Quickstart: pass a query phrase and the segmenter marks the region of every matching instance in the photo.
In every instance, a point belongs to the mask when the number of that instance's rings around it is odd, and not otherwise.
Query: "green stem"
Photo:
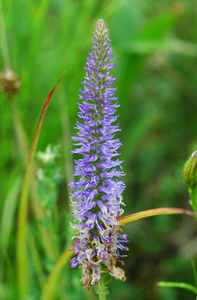
[[[166,207],[164,208],[159,208],[151,209],[136,213],[119,218],[118,221],[122,224],[126,224],[143,218],[160,215],[178,214],[186,214],[192,216],[193,216],[193,212],[180,208],[172,208]]]
[[[188,290],[196,294],[197,296],[197,288],[194,286],[190,284],[179,282],[158,282],[158,286],[165,287],[172,287],[184,289]]]
[[[189,190],[191,201],[191,202],[195,215],[197,221],[197,189],[195,188],[190,189],[192,188],[189,189]]]
[[[106,300],[106,296],[109,292],[107,286],[107,285],[109,282],[108,278],[104,275],[106,274],[102,274],[100,281],[96,283],[94,287],[95,289],[96,294],[99,295],[99,300]]]
[[[192,257],[191,262],[193,271],[195,283],[195,284],[197,288],[197,272],[194,260]]]
[[[99,299],[100,300],[106,300],[106,298],[105,294],[101,291],[99,293],[98,291]]]
[[[22,160],[23,167],[25,168],[27,164],[28,158],[28,153],[29,153],[27,140],[25,131],[16,105],[16,101],[12,101],[10,102],[11,110],[11,114],[13,122],[13,127],[17,145],[17,149]],[[18,99],[13,99],[16,100]]]
[[[11,67],[10,59],[9,54],[7,42],[6,32],[5,27],[3,11],[2,4],[1,0],[0,1],[0,31],[2,50],[2,56],[5,70],[6,69],[10,69]]]

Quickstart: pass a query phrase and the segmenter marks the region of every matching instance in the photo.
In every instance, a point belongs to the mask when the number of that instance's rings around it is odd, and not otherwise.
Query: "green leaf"
[[[195,216],[194,215],[193,213],[194,212],[179,208],[170,208],[166,207],[168,208],[159,208],[147,210],[129,215],[124,217],[119,218],[118,221],[122,224],[126,224],[143,218],[160,215],[177,214],[186,214],[191,216]]]
[[[193,258],[192,257],[191,262],[193,271],[195,283],[195,284],[197,288],[197,272],[195,263]]]
[[[62,77],[64,73],[63,73],[58,80],[54,87],[49,94],[46,100],[40,116],[32,144],[29,155],[28,161],[23,180],[22,189],[19,201],[18,221],[17,228],[17,244],[16,249],[17,259],[18,283],[19,295],[21,298],[28,295],[29,291],[29,280],[28,259],[27,246],[26,242],[27,232],[27,219],[28,197],[30,178],[32,165],[40,133],[45,114],[52,96],[55,89],[59,81]]]
[[[65,265],[69,260],[69,258],[73,255],[74,251],[73,250],[71,251],[67,250],[71,247],[69,247],[60,257],[54,267],[47,280],[45,285],[44,286],[41,297],[41,300],[47,300],[54,299],[55,290],[56,290],[58,284],[58,280],[62,270]]]
[[[192,56],[196,56],[197,54],[197,47],[195,44],[176,39],[168,39],[170,38],[163,39],[159,38],[158,40],[143,40],[141,41],[137,39],[129,42],[124,45],[124,51],[128,53],[129,54],[133,54],[148,55],[153,54],[157,52],[165,53],[178,54]]]
[[[137,120],[135,124],[131,124],[128,130],[128,133],[125,139],[123,151],[122,149],[122,156],[124,160],[125,164],[129,161],[135,147],[138,143],[146,134],[150,128],[160,117],[157,110],[156,109],[155,109],[148,114],[144,114],[139,120]]]
[[[4,250],[6,250],[7,249],[10,237],[12,226],[14,222],[15,215],[19,193],[21,185],[21,180],[22,180],[21,176],[17,176],[19,177],[16,177],[13,183],[5,200],[2,216],[0,229],[1,243]]]

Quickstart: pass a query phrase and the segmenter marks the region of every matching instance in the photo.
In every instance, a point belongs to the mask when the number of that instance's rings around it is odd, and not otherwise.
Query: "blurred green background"
[[[54,164],[47,166],[36,157],[34,175],[39,167],[51,177],[51,182],[37,183],[32,184],[28,208],[28,243],[29,265],[31,272],[31,296],[27,299],[40,299],[43,284],[58,257],[69,244],[72,233],[68,226],[70,220],[68,195],[69,191],[68,184],[72,178],[71,135],[76,133],[74,128],[78,111],[77,102],[82,79],[85,75],[84,67],[87,55],[90,51],[92,35],[96,21],[100,18],[104,19],[108,25],[117,67],[113,71],[113,75],[118,78],[118,95],[121,106],[118,110],[120,126],[122,130],[118,135],[123,145],[121,149],[127,187],[123,195],[126,204],[125,215],[156,207],[180,207],[190,209],[188,192],[182,177],[183,165],[188,157],[197,147],[197,4],[195,0],[166,1],[144,0],[54,0],[2,0],[9,55],[12,69],[20,76],[21,86],[19,94],[8,100],[4,92],[0,94],[0,227],[1,236],[0,299],[16,299],[16,262],[15,258],[18,199],[28,151],[31,145],[41,110],[47,95],[62,72],[67,71],[54,94],[45,117],[38,145],[38,151],[44,151],[49,144],[59,145],[59,154]],[[127,282],[111,281],[109,299],[120,300],[192,300],[195,296],[188,291],[173,289],[160,288],[155,285],[159,280],[194,282],[190,258],[197,259],[197,233],[195,220],[187,216],[160,216],[127,224],[124,229],[131,241],[129,246],[130,250],[124,266],[127,278]],[[92,291],[88,294],[80,284],[81,269],[71,270],[68,264],[62,273],[55,299],[96,299]],[[43,246],[42,229],[51,235],[55,250]],[[5,61],[1,55],[0,64],[0,73],[5,69]],[[1,39],[1,53],[5,47],[3,39]],[[41,214],[39,203],[43,207]]]

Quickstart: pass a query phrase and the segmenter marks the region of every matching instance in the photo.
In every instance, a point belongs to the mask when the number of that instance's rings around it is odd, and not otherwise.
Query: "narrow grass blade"
[[[196,56],[197,54],[197,48],[195,44],[176,39],[171,39],[168,38],[159,40],[136,41],[135,40],[128,42],[125,46],[124,50],[130,54],[150,55],[153,54],[157,52],[162,53],[167,53],[185,55],[192,56]]]
[[[6,251],[9,243],[11,232],[13,225],[17,206],[17,202],[20,191],[21,183],[22,179],[21,176],[18,176],[13,183],[5,200],[2,214],[1,219],[0,232],[1,240],[1,244],[4,251]]]
[[[45,285],[42,293],[41,300],[49,300],[54,299],[54,297],[57,285],[58,285],[58,280],[61,272],[63,268],[68,261],[71,256],[73,255],[74,251],[70,251],[67,249],[60,257],[52,271],[49,276]]]
[[[129,162],[132,156],[132,154],[135,148],[139,143],[147,133],[151,127],[152,126],[159,120],[160,116],[157,110],[155,108],[153,111],[147,114],[142,115],[141,118],[136,121],[134,125],[133,122],[129,127],[127,133],[124,143],[125,147],[122,151],[122,156],[125,163],[125,165]]]
[[[68,110],[68,104],[67,102],[65,90],[62,88],[58,90],[58,95],[60,107],[60,113],[62,129],[63,141],[64,145],[65,161],[65,171],[67,182],[69,197],[72,190],[72,189],[69,185],[69,184],[73,179],[73,168],[74,170],[73,163],[73,159],[71,154],[72,150],[71,137],[71,133],[69,117]],[[64,103],[63,101],[62,99],[64,99]]]
[[[26,242],[27,230],[27,203],[29,187],[30,177],[32,164],[36,149],[41,129],[45,114],[51,98],[56,87],[59,81],[64,73],[63,73],[58,80],[54,87],[49,94],[46,100],[40,116],[33,141],[30,151],[28,161],[23,180],[21,193],[19,201],[18,221],[17,228],[17,242],[16,246],[17,272],[19,298],[23,298],[23,297],[28,295],[29,289],[29,278],[28,261],[27,246]]]
[[[192,257],[191,262],[193,271],[195,283],[195,284],[197,288],[197,272],[195,263],[193,258]]]
[[[192,292],[197,295],[197,288],[190,284],[179,282],[158,282],[157,285],[161,287],[172,287],[184,289],[188,290]]]
[[[4,275],[6,279],[6,284],[8,288],[11,293],[9,296],[10,296],[10,299],[17,299],[17,297],[16,292],[17,294],[16,287],[16,273],[13,264],[14,263],[12,258],[9,255],[7,251],[3,251],[2,256],[4,260],[6,269],[5,270],[5,275]],[[0,294],[0,298],[2,296],[0,299],[5,299],[5,294],[4,296]],[[2,266],[1,267],[2,269]]]
[[[186,214],[191,216],[195,216],[194,215],[193,213],[194,212],[179,208],[170,208],[166,207],[168,208],[160,208],[152,209],[136,213],[123,217],[119,218],[118,221],[122,224],[126,224],[143,218],[160,215],[177,214]]]
[[[161,39],[162,36],[163,38],[168,31],[168,30],[172,28],[172,27],[175,23],[177,19],[178,15],[173,12],[173,10],[169,11],[166,11],[154,18],[150,20],[150,22],[145,26],[143,28],[141,32],[140,31],[137,37],[137,40],[156,40]],[[180,10],[179,15],[181,12]]]
[[[55,260],[57,256],[57,251],[56,246],[50,233],[46,229],[43,225],[46,217],[46,213],[43,207],[41,200],[36,192],[37,188],[35,176],[35,164],[32,167],[32,173],[30,185],[30,193],[32,201],[30,205],[37,224],[41,242],[42,242],[43,248],[48,259]],[[25,169],[28,159],[28,153],[29,153],[27,145],[27,139],[26,135],[15,101],[11,101],[11,108],[13,123],[14,130],[18,149],[23,164]]]
[[[42,265],[41,258],[40,258],[36,243],[33,235],[30,228],[29,227],[28,234],[28,242],[30,251],[32,258],[36,273],[36,276],[38,280],[41,289],[45,282],[45,278]]]

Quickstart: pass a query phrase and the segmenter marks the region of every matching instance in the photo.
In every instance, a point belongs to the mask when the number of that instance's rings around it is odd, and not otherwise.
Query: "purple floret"
[[[73,249],[75,249],[75,257],[70,260],[72,269],[78,265],[83,268],[82,283],[86,288],[100,280],[102,272],[107,272],[112,276],[121,280],[125,280],[124,271],[116,266],[116,261],[125,256],[119,253],[119,249],[123,251],[129,250],[121,244],[128,241],[126,235],[118,233],[120,230],[120,224],[117,220],[123,212],[121,205],[124,205],[121,195],[125,187],[123,180],[119,179],[124,175],[121,165],[122,161],[118,158],[119,154],[117,151],[121,144],[119,139],[115,138],[115,132],[120,131],[118,124],[113,124],[117,119],[116,108],[119,107],[118,98],[114,96],[117,89],[110,86],[117,80],[110,75],[110,70],[115,66],[112,62],[113,55],[107,27],[103,20],[98,20],[95,29],[93,40],[92,50],[87,60],[85,69],[87,74],[82,82],[84,86],[79,97],[83,102],[78,105],[80,111],[78,115],[81,120],[76,123],[78,131],[77,135],[72,138],[76,147],[73,152],[77,156],[79,153],[81,158],[75,160],[75,166],[74,173],[75,179],[70,185],[75,189],[71,196],[74,217],[76,222],[72,225],[77,231],[77,236],[78,240],[73,243]]]

